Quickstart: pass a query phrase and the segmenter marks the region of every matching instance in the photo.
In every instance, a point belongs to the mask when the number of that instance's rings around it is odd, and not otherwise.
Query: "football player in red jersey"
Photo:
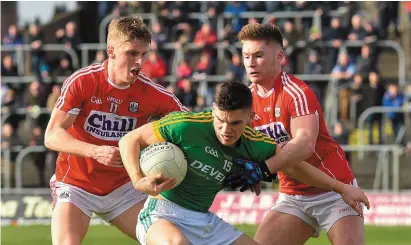
[[[311,237],[318,237],[320,230],[325,229],[332,244],[364,244],[364,222],[362,216],[362,204],[350,203],[351,206],[344,202],[344,191],[348,191],[347,185],[358,185],[341,147],[333,140],[328,132],[321,107],[313,92],[307,84],[294,76],[283,71],[280,64],[284,57],[282,34],[278,28],[269,24],[257,24],[244,25],[238,36],[243,45],[242,50],[244,64],[248,76],[251,82],[250,88],[253,95],[253,109],[255,116],[251,126],[275,139],[282,147],[278,154],[266,162],[271,173],[284,169],[302,161],[306,161],[319,169],[332,178],[346,184],[339,187],[342,195],[304,184],[280,172],[278,174],[280,182],[280,195],[276,204],[265,217],[255,236],[255,240],[261,244],[281,244],[296,245],[303,244]]]
[[[122,136],[136,128],[147,123],[151,117],[163,116],[173,111],[187,110],[172,93],[154,83],[140,71],[151,42],[151,34],[140,17],[123,17],[112,20],[109,26],[107,42],[108,59],[101,64],[94,64],[77,71],[64,82],[60,96],[51,115],[45,135],[45,146],[60,153],[56,165],[56,172],[50,181],[54,203],[52,218],[52,244],[79,245],[85,236],[93,212],[135,240],[137,217],[147,196],[134,188],[122,163],[118,147],[118,142]],[[174,185],[174,179],[158,177],[159,189],[167,190]]]

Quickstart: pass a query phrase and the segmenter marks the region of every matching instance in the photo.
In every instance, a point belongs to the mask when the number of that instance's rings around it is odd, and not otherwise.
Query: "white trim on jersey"
[[[81,109],[82,108],[73,108],[67,112],[70,114],[77,115],[80,113]]]
[[[73,77],[82,72],[93,69],[98,68],[102,65],[100,64],[92,64],[92,65],[82,68],[73,73],[72,75],[67,78],[63,84],[62,89],[61,87],[61,92],[63,92],[66,88],[69,82]],[[60,96],[59,99],[61,99]]]
[[[257,93],[260,97],[265,98],[267,98],[274,92],[274,88],[272,88],[267,92],[264,94],[257,88]]]
[[[284,79],[283,80],[283,84],[285,88],[287,87],[292,90],[297,97],[298,97],[298,101],[295,101],[298,106],[299,104],[301,109],[301,113],[303,116],[305,115],[304,106],[301,96],[302,95],[298,92],[296,90],[293,86],[291,86],[287,80],[289,80],[284,71],[283,75]]]
[[[300,115],[298,108],[297,100],[296,98],[291,92],[285,85],[285,80],[284,82],[285,77],[283,76],[281,76],[282,81],[284,90],[292,97],[294,102],[297,116],[299,117]]]
[[[301,110],[301,114],[302,116],[310,114],[309,113],[308,104],[307,99],[305,93],[301,89],[301,88],[296,85],[284,71],[281,77],[284,89],[293,98],[295,106],[297,116],[300,116],[299,110]],[[298,96],[298,101],[297,99]]]
[[[139,80],[153,87],[160,92],[172,98],[179,106],[182,111],[184,111],[188,112],[190,110],[183,105],[181,103],[174,94],[168,91],[163,87],[160,85],[154,83],[144,74],[140,72],[140,75],[137,77],[141,79]]]
[[[108,83],[115,88],[122,90],[126,89],[130,87],[130,84],[129,84],[126,86],[120,86],[116,84],[108,78],[107,79]]]
[[[302,95],[303,99],[304,99],[304,103],[305,109],[307,114],[309,114],[308,105],[307,99],[305,94],[300,87],[295,84],[285,72],[284,75],[285,75],[287,79],[290,83],[292,85],[298,90],[299,90]]]
[[[336,178],[332,172],[327,168],[325,166],[321,158],[315,150],[316,157],[317,156],[325,170],[326,170],[331,174],[334,179],[336,179]]]
[[[63,184],[64,183],[65,179],[67,176],[70,170],[71,166],[69,160],[69,159],[71,155],[69,154],[67,158],[67,162],[69,165],[67,170],[62,180]]]
[[[60,96],[57,101],[55,107],[59,109],[63,108],[65,98],[70,87],[73,82],[78,78],[85,75],[100,71],[104,69],[104,66],[101,64],[96,64],[81,69],[71,75],[65,82],[61,90],[61,92]]]

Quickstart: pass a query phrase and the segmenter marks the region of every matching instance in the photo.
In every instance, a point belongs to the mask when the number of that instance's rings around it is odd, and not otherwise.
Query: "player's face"
[[[236,143],[240,138],[244,131],[247,125],[250,121],[252,117],[252,113],[250,109],[242,109],[230,111],[223,111],[218,109],[217,106],[213,105],[213,113],[214,121],[213,119],[214,129],[217,137],[220,143],[226,146],[234,147]]]
[[[114,47],[109,45],[108,52],[109,58],[113,59],[114,63],[115,77],[117,83],[124,83],[125,85],[129,84],[134,83],[139,75],[142,66],[145,60],[145,56],[150,46],[142,45],[140,41],[136,40],[131,42],[124,42]]]
[[[281,48],[278,44],[273,41],[268,42],[263,40],[247,40],[243,42],[242,52],[243,56],[243,62],[246,69],[247,75],[251,82],[259,84],[263,83],[267,81],[273,80],[274,78],[281,69],[281,62],[283,58],[283,52]]]

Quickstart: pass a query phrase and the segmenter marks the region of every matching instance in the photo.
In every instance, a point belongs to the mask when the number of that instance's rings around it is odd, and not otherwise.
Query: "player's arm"
[[[119,141],[119,145],[120,153],[122,158],[123,164],[129,175],[131,179],[134,187],[137,184],[139,180],[143,178],[140,167],[140,154],[141,150],[150,145],[156,143],[160,142],[164,142],[164,140],[159,138],[155,133],[153,129],[153,123],[148,123],[128,133]]]
[[[45,132],[45,146],[50,149],[60,152],[71,154],[83,157],[91,157],[96,145],[84,142],[77,139],[67,132],[67,129],[72,126],[77,116],[61,110],[54,108],[51,115],[48,125]]]
[[[45,132],[45,146],[50,149],[60,152],[71,154],[83,157],[87,157],[91,156],[96,145],[84,142],[77,139],[67,132],[67,129],[71,127],[75,121],[77,116],[80,112],[89,90],[85,87],[91,85],[90,81],[85,81],[75,73],[65,81],[59,98],[51,114],[51,116]]]
[[[149,195],[155,196],[164,191],[173,188],[175,184],[175,179],[165,177],[160,174],[156,176],[143,176],[140,167],[140,153],[142,149],[152,144],[165,141],[159,133],[154,130],[153,124],[157,122],[149,123],[130,132],[123,137],[119,142],[120,153],[122,158],[123,164],[133,184],[134,188]]]
[[[357,202],[361,202],[365,204],[369,210],[370,206],[369,202],[365,194],[358,188],[354,186],[345,184],[340,181],[336,179],[332,178],[320,170],[316,168],[310,164],[306,162],[299,162],[290,167],[280,170],[287,175],[305,184],[330,191],[334,191],[340,194],[343,198],[345,202],[361,215],[362,215],[361,207],[357,206]]]
[[[283,147],[280,152],[266,161],[268,167],[271,173],[274,173],[287,168],[292,167],[293,164],[299,163],[311,157],[315,150],[316,142],[318,136],[319,128],[319,120],[317,114],[310,114],[304,116],[293,118],[290,125],[291,133],[293,138]]]

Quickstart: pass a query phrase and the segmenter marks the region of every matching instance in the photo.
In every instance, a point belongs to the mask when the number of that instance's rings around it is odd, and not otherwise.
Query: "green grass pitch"
[[[21,226],[13,227],[11,226],[1,227],[1,244],[8,245],[42,245],[51,244],[50,226],[44,225],[45,226],[40,225],[36,226]],[[366,245],[411,245],[411,227],[386,227],[366,226]],[[82,244],[87,245],[110,245],[114,244],[119,245],[134,245],[139,244],[121,233],[114,227],[103,225],[99,225],[97,226],[90,226],[88,233]],[[305,244],[310,245],[322,245],[329,244],[324,231],[319,239],[311,239]],[[253,236],[256,231],[257,227],[250,225],[239,225],[238,228],[250,236]]]

